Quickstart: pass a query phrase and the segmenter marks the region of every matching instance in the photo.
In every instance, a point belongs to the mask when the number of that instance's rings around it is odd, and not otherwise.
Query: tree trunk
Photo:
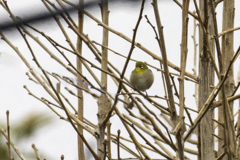
[[[205,35],[201,27],[200,26],[199,39],[199,74],[198,101],[198,110],[201,110],[202,107],[208,98],[212,90],[211,86],[215,85],[214,84],[214,69],[210,59],[209,53],[208,51],[206,42],[206,38],[208,38],[210,43],[210,49],[213,57],[215,57],[214,54],[215,49],[214,44],[214,40],[212,40]],[[212,133],[214,133],[213,123],[212,118],[214,118],[213,113],[214,113],[212,109],[210,109],[202,119],[202,120],[199,125],[198,146],[199,152],[198,159],[201,160],[207,160],[214,159],[214,143]],[[209,35],[213,35],[214,33],[213,16],[212,16],[210,8],[207,2],[207,0],[201,0],[199,1],[200,5],[200,13],[205,27],[208,31]]]
[[[231,112],[226,118],[228,120],[224,119],[224,114],[228,112],[225,110],[229,108],[223,105],[218,108],[218,114],[219,122],[224,123],[226,127],[229,127],[229,130],[223,130],[225,129],[221,126],[218,127],[218,132],[219,136],[224,138],[224,140],[219,140],[218,145],[218,155],[220,155],[225,149],[228,145],[230,145],[232,151],[227,151],[230,152],[235,152],[236,148],[236,147],[233,134],[234,134],[231,129],[231,127],[233,123],[231,119],[230,114],[233,115],[233,102],[229,102],[230,113]],[[233,48],[233,32],[231,32],[224,35],[223,34],[222,41],[222,72],[220,73],[224,74],[226,71],[232,58],[234,53]],[[223,23],[222,30],[224,31],[228,29],[230,29],[234,27],[234,0],[228,0],[223,2]],[[226,97],[230,97],[234,90],[234,89],[233,68],[233,66],[229,72],[227,80],[225,81],[224,88],[224,92],[226,95]],[[226,153],[226,155],[221,159],[225,160],[228,160],[229,158]],[[229,137],[228,135],[227,137],[225,132],[228,132]],[[219,96],[219,98],[224,98],[221,96]],[[226,140],[229,139],[229,142]],[[229,124],[225,124],[228,122]],[[227,143],[231,143],[229,144],[225,144]]]

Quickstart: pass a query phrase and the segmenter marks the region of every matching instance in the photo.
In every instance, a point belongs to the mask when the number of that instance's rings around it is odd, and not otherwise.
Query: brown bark
[[[78,118],[80,121],[84,121],[83,120],[84,104],[83,103],[83,91],[78,89],[78,97],[81,97],[82,97],[81,99],[79,98],[78,99]],[[81,160],[85,160],[84,149],[84,144],[81,137],[79,135],[78,137],[78,159]],[[83,27],[84,17],[82,12],[80,10],[78,13],[78,31],[81,33],[83,33]],[[82,54],[82,41],[78,36],[77,41],[77,50],[81,56]],[[81,60],[77,57],[77,69],[79,73],[82,73],[82,64]],[[78,124],[78,129],[79,133],[83,135],[83,128],[79,125]],[[82,9],[83,7],[84,0],[79,0],[79,4]],[[82,79],[78,74],[77,81],[81,83],[82,81]]]
[[[179,112],[179,121],[180,127],[179,131],[177,131],[176,137],[178,148],[179,159],[182,160],[184,160],[184,142],[182,138],[183,134],[185,131],[186,130],[184,120],[184,110],[185,102],[184,85],[185,83],[184,78],[186,66],[187,57],[188,49],[188,20],[189,20],[188,16],[189,0],[185,0],[184,2],[183,0],[182,15],[182,30],[181,49],[181,61],[180,65],[181,71],[179,79],[179,101],[180,105]]]
[[[198,101],[198,108],[199,112],[202,108],[202,107],[208,98],[212,91],[212,89],[213,88],[209,87],[214,85],[214,70],[208,51],[210,49],[213,57],[215,57],[214,54],[215,53],[214,40],[211,40],[209,36],[205,34],[204,33],[202,27],[200,27],[199,38],[199,76]],[[202,120],[199,125],[198,130],[198,147],[199,153],[198,158],[199,160],[204,159],[214,159],[214,143],[212,133],[214,133],[213,123],[212,118],[214,117],[213,114],[214,113],[212,109],[209,109],[205,116],[202,119]],[[207,2],[207,0],[201,0],[199,1],[200,5],[200,14],[203,22],[203,26],[207,29],[207,31],[210,35],[214,34],[213,16],[212,16],[211,12],[210,7]],[[210,44],[210,48],[207,48],[207,45],[206,38],[208,38]]]
[[[228,103],[224,100],[226,96],[227,97],[231,96],[234,90],[233,68],[234,67],[232,67],[228,75],[228,77],[223,87],[222,93],[220,97],[218,98],[223,99],[223,105],[218,108],[218,121],[221,123],[225,123],[225,128],[221,126],[218,127],[218,133],[220,137],[224,137],[223,141],[219,140],[218,145],[218,155],[222,153],[222,152],[226,152],[225,156],[221,159],[226,160],[234,158],[232,153],[235,152],[236,147],[235,142],[236,144],[234,133],[232,129],[233,125],[232,118],[233,102]],[[231,33],[228,33],[222,37],[222,70],[220,67],[220,70],[221,74],[225,73],[227,68],[234,53],[233,48],[233,32],[229,32]],[[234,0],[223,1],[223,25],[222,27],[223,31],[233,28],[234,28]]]
[[[165,43],[163,31],[163,26],[162,26],[159,13],[157,0],[153,0],[153,5],[157,26],[159,37],[160,51],[161,49],[162,57],[163,61],[162,61],[164,68],[164,76],[166,81],[167,91],[169,102],[169,108],[171,116],[171,120],[173,121],[174,127],[177,125],[178,119],[174,102],[173,92],[172,90],[172,86],[170,82],[170,78],[168,66],[167,55]]]
[[[240,132],[240,107],[238,109],[239,109],[238,111],[238,115],[237,128],[237,139],[238,143],[237,148],[237,154],[238,160],[240,159],[240,135],[239,137]],[[238,101],[239,105],[240,106],[240,98]]]
[[[111,158],[111,150],[109,132],[110,134],[110,122],[106,123],[108,124],[102,123],[103,121],[106,117],[110,108],[111,103],[106,95],[102,93],[98,101],[98,117],[99,127],[98,125],[99,133],[99,137],[97,140],[97,146],[98,150],[97,153],[100,159],[103,160],[106,153],[104,152],[107,152],[104,148],[105,130],[107,125],[109,125],[108,130],[108,144],[107,142],[108,148],[108,157]],[[105,25],[108,25],[108,17],[109,13],[108,8],[108,0],[101,0],[100,7],[101,8],[102,20]],[[108,52],[107,48],[103,47],[102,48],[102,59],[101,63],[102,67],[100,67],[104,70],[107,70]],[[101,78],[102,88],[103,90],[107,90],[107,74],[103,72],[101,74]],[[102,45],[108,47],[108,30],[104,28],[103,29],[103,34]]]

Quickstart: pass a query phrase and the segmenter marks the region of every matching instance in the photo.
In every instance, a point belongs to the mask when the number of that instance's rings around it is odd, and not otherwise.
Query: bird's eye
[[[143,65],[140,65],[140,68],[143,68]]]

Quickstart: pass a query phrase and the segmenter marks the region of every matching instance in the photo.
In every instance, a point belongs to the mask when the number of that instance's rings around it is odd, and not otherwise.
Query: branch
[[[229,66],[228,67],[226,72],[221,81],[218,82],[217,86],[213,89],[211,95],[210,93],[209,97],[203,106],[198,115],[194,121],[193,124],[195,124],[191,127],[190,128],[186,134],[184,138],[184,142],[189,137],[192,132],[196,127],[199,123],[203,117],[207,112],[210,107],[211,107],[214,100],[218,94],[220,90],[227,78],[227,76],[229,72],[231,67],[239,55],[240,53],[240,46],[239,46],[234,56],[230,62]]]
[[[170,80],[170,76],[168,66],[167,54],[166,49],[164,36],[163,31],[163,27],[161,23],[157,0],[153,0],[153,2],[152,4],[154,9],[155,17],[156,20],[159,37],[160,39],[157,38],[158,37],[156,34],[157,42],[158,41],[162,56],[163,62],[162,61],[164,68],[164,75],[166,82],[168,96],[169,102],[169,108],[172,120],[174,125],[176,125],[178,120],[178,116],[177,115],[175,106],[174,101],[173,93]]]
[[[228,103],[229,102],[231,102],[235,100],[240,98],[240,94],[227,98]],[[216,107],[217,107],[222,105],[222,101],[215,101],[214,103],[213,101],[213,106]]]
[[[8,139],[7,137],[8,142],[7,142],[9,154],[9,159],[12,160],[13,160],[13,158],[11,152],[10,141],[11,143],[10,136],[10,131],[9,118],[9,111],[8,109],[6,113],[7,117],[7,129]]]
[[[199,17],[195,15],[195,13],[188,10],[188,14],[190,14],[194,19],[198,20],[199,18]],[[182,8],[182,4],[176,0],[172,0],[181,8]]]
[[[222,32],[218,34],[218,37],[220,37],[230,32],[232,32],[240,29],[240,27],[236,27],[236,28],[229,29]]]
[[[196,9],[197,14],[199,18],[199,22],[201,26],[203,31],[206,36],[205,35],[206,39],[205,37],[206,40],[208,52],[211,60],[211,62],[214,68],[217,75],[218,79],[220,79],[220,74],[218,70],[217,66],[215,62],[215,58],[214,60],[213,55],[211,49],[209,40],[207,31],[203,23],[200,13],[199,8],[198,8],[196,0],[194,0],[194,4]]]
[[[183,134],[185,131],[186,130],[184,122],[184,109],[185,103],[184,84],[184,77],[186,68],[186,64],[188,48],[187,46],[188,44],[188,23],[189,19],[188,16],[189,0],[185,0],[184,2],[183,0],[182,17],[182,31],[181,50],[181,61],[180,65],[181,69],[180,77],[178,78],[179,82],[179,104],[180,102],[179,111],[179,123],[178,123],[180,126],[179,130],[176,134],[177,143],[178,147],[178,151],[179,157],[180,160],[184,160],[184,141],[182,141],[182,138]]]
[[[107,29],[113,33],[121,37],[127,41],[131,43],[133,43],[133,39],[132,41],[130,38],[123,34],[113,29],[106,25],[96,18],[87,12],[83,10],[82,12],[90,18],[96,22],[101,26]],[[160,57],[156,55],[152,52],[150,51],[139,43],[135,42],[134,43],[135,47],[136,46],[142,50],[147,53],[155,59],[160,60],[162,63],[163,61],[164,60]],[[179,67],[172,63],[168,61],[168,65],[172,68],[179,72],[181,71],[180,67]],[[188,72],[184,73],[189,77],[195,80],[197,80],[197,76],[194,75]],[[61,0],[64,2],[72,6],[77,9],[79,9],[79,7],[68,1],[64,0]]]
[[[139,26],[140,22],[142,18],[142,15],[144,7],[145,0],[143,0],[142,3],[140,12],[137,23],[136,24],[133,35],[133,39],[131,47],[127,58],[125,62],[123,70],[120,76],[120,79],[123,79],[124,75],[126,71],[126,69],[130,60],[134,47],[135,49],[134,45],[137,32],[137,30]],[[118,97],[120,92],[122,88],[122,81],[120,81],[119,84],[117,92],[115,98],[112,108],[109,112],[105,119],[105,120],[101,123],[106,124],[110,117],[112,113],[112,112],[116,107],[116,105],[118,101]]]
[[[35,145],[36,144],[32,144],[32,147],[36,155],[37,160],[41,160],[40,156],[38,152],[38,150]]]
[[[120,156],[120,146],[119,148],[120,145],[119,144],[120,140],[119,139],[121,131],[119,130],[118,130],[117,143],[117,151],[118,159],[120,160],[121,159]]]
[[[21,160],[26,160],[26,159],[22,154],[14,143],[10,140],[10,142],[9,142],[15,151],[17,155],[18,155]],[[8,139],[8,135],[0,125],[0,131],[5,138]]]

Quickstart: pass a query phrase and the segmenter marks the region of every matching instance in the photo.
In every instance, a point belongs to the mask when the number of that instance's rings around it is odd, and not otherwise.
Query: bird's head
[[[148,68],[145,62],[138,61],[136,64],[135,72],[140,73],[142,73],[146,71],[147,69],[148,71]]]

